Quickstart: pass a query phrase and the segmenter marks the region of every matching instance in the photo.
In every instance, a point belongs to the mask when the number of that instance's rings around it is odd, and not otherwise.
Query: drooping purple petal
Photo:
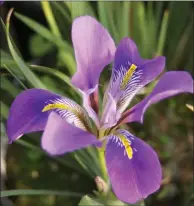
[[[166,72],[161,78],[153,90],[146,98],[129,110],[124,113],[122,119],[123,119],[122,123],[137,122],[143,123],[143,119],[145,111],[146,111],[149,106],[158,102],[162,100],[176,95],[182,93],[193,93],[193,87],[194,83],[192,78],[188,72],[182,71],[173,71],[169,72]]]
[[[113,68],[112,75],[108,89],[108,91],[113,97],[117,103],[118,112],[122,113],[126,108],[132,99],[135,94],[143,87],[153,80],[161,73],[165,66],[165,58],[162,56],[156,57],[150,60],[145,60],[140,57],[138,50],[135,44],[132,40],[128,38],[124,38],[119,44],[115,54],[114,66]]]
[[[44,130],[47,120],[48,116],[51,111],[55,111],[68,122],[86,130],[87,130],[88,118],[86,112],[77,104],[71,100],[45,90],[39,89],[28,89],[18,95],[12,104],[10,110],[7,122],[7,132],[10,143],[20,137],[24,134],[32,132]]]
[[[98,83],[100,74],[105,66],[109,64],[113,60],[115,51],[115,44],[107,30],[97,21],[93,18],[89,16],[83,16],[75,19],[73,23],[72,30],[72,39],[75,52],[75,56],[77,64],[77,71],[74,75],[72,79],[72,83],[78,88],[86,92],[87,90],[95,88]]]
[[[51,113],[48,118],[48,122],[47,123],[41,140],[42,148],[51,155],[61,155],[65,153],[70,152],[95,144],[101,144],[101,142],[97,140],[95,136],[90,133],[87,132],[68,123],[57,114],[55,112],[51,112]]]
[[[121,200],[128,203],[132,204],[136,202],[145,198],[159,189],[161,184],[162,176],[161,167],[157,155],[153,149],[147,144],[145,142],[134,136],[125,130],[118,130],[116,134],[110,135],[107,144],[105,153],[106,163],[109,175],[113,190],[116,196]]]

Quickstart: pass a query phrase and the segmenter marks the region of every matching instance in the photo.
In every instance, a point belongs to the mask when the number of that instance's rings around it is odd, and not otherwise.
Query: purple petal
[[[161,73],[165,66],[165,58],[161,56],[154,58],[150,60],[145,60],[140,57],[138,50],[135,44],[132,40],[128,38],[124,38],[120,43],[116,51],[113,72],[112,70],[112,75],[109,87],[109,91],[117,103],[117,107],[120,113],[124,111],[132,99],[135,94],[143,87],[153,80]]]
[[[164,74],[159,81],[153,90],[145,99],[123,114],[123,119],[122,123],[134,122],[138,122],[143,123],[143,120],[144,114],[147,108],[151,105],[160,101],[161,100],[168,98],[181,93],[193,93],[193,87],[194,83],[192,78],[189,73],[182,71],[172,71]]]
[[[106,94],[105,93],[107,100],[107,101],[105,105],[103,106],[105,106],[102,114],[101,123],[101,128],[106,129],[111,127],[115,125],[119,119],[120,117],[119,115],[117,118],[116,104],[115,100],[113,98],[110,93]]]
[[[74,75],[72,79],[72,83],[78,88],[86,92],[87,90],[95,88],[98,83],[100,74],[105,66],[109,64],[113,59],[115,51],[115,44],[107,30],[97,21],[93,18],[89,16],[83,16],[75,19],[73,23],[72,30],[72,39],[75,52],[75,56],[77,64],[77,71]]]
[[[101,127],[100,126],[100,123],[99,118],[97,114],[94,110],[89,103],[90,103],[90,100],[89,100],[91,93],[80,92],[82,93],[83,102],[83,106],[86,110],[89,116],[94,122],[97,128]],[[95,90],[96,89],[98,88],[93,89]],[[93,91],[93,90],[91,91],[92,93]]]
[[[53,112],[49,115],[49,117],[42,138],[42,148],[50,154],[53,155],[61,155],[67,152],[71,152],[94,144],[101,144],[101,142],[97,140],[95,136],[87,132],[68,123],[57,114]]]
[[[83,109],[77,104],[68,98],[64,98],[58,95],[45,90],[39,89],[30,89],[26,90],[17,96],[11,106],[7,123],[7,132],[10,143],[20,137],[24,134],[32,132],[44,130],[48,117],[48,116],[51,111],[55,111],[59,114],[70,123],[74,124],[79,127],[84,127],[88,124],[87,115]],[[83,121],[77,116],[83,117]]]
[[[118,130],[116,135],[111,135],[108,141],[105,154],[108,172],[114,193],[119,199],[125,202],[132,204],[136,202],[145,198],[159,189],[161,184],[162,176],[161,167],[157,155],[153,149],[147,144],[143,141],[136,137],[135,137],[128,132],[124,130]]]

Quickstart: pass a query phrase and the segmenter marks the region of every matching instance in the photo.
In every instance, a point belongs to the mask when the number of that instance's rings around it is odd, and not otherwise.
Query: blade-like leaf
[[[71,1],[73,2],[65,2],[68,7],[70,10],[72,19],[73,19],[79,16],[85,15],[89,15],[95,17],[95,14],[90,4],[90,2],[85,1],[75,2]]]
[[[9,48],[13,58],[18,66],[25,77],[34,87],[43,88],[45,89],[46,87],[39,79],[29,68],[22,59],[17,53],[14,47],[10,38],[9,29],[9,24],[10,18],[7,19],[6,28],[6,35],[8,43]],[[10,16],[11,15],[7,16],[10,17]]]
[[[63,18],[65,18],[69,21],[67,22],[71,22],[71,17],[68,12],[67,10],[69,9],[63,7],[66,5],[63,4],[62,6],[62,2],[56,2],[52,1],[54,2],[50,2],[52,6],[55,6],[53,7],[65,17]]]
[[[166,35],[168,23],[168,20],[169,14],[167,10],[166,12],[164,12],[163,18],[160,31],[159,38],[158,42],[157,55],[161,55],[163,54],[163,50],[165,45],[166,39]]]
[[[121,14],[118,15],[122,15],[122,19],[121,17],[122,21],[120,22],[119,22],[121,26],[121,38],[125,37],[126,36],[130,36],[130,29],[131,21],[130,17],[131,13],[131,2],[127,1],[123,1],[122,4],[122,9]]]
[[[141,54],[143,57],[147,57],[147,53],[149,45],[149,43],[147,40],[147,26],[145,9],[144,2],[133,2],[132,5],[132,37],[135,41],[139,49]]]
[[[26,16],[23,15],[16,12],[14,12],[14,15],[26,25],[38,34],[46,39],[50,41],[60,48],[63,48],[65,51],[70,52],[72,53],[73,51],[71,46],[67,41],[63,40],[60,38],[52,34],[52,32],[50,31],[44,26],[40,24]]]
[[[120,32],[116,27],[116,23],[114,17],[114,11],[116,10],[115,6],[117,5],[110,2],[106,2],[100,1],[98,3],[98,10],[100,22],[107,28],[114,40],[117,44],[119,41],[119,36]],[[117,3],[116,1],[115,3]]]
[[[168,45],[167,54],[168,58],[172,59],[172,57],[174,54],[175,53],[177,44],[181,37],[181,36],[185,29],[185,27],[189,22],[190,17],[193,16],[192,11],[192,2],[181,2],[174,1],[170,2],[169,21],[168,27],[167,30],[167,39]]]
[[[57,37],[61,37],[60,31],[54,17],[50,4],[51,3],[47,1],[43,1],[41,2],[42,8],[44,13],[50,28],[53,34],[57,36]]]
[[[5,67],[8,71],[18,82],[24,89],[28,89],[27,88],[22,82],[23,81],[19,81],[21,80],[9,69],[6,65],[4,65],[4,69]]]
[[[60,191],[50,190],[28,189],[19,189],[17,190],[9,190],[1,191],[1,195],[0,195],[1,197],[16,196],[23,195],[21,196],[26,195],[50,195],[65,196],[78,197],[82,197],[83,195],[84,194],[70,192],[66,191]]]
[[[66,65],[71,75],[72,74],[75,72],[76,65],[75,60],[73,56],[73,50],[71,46],[68,42],[53,34],[47,28],[33,20],[21,14],[14,12],[15,16],[19,19],[30,28],[38,34],[44,38],[50,41],[58,47],[60,51],[59,51],[61,55],[61,60],[62,58],[65,65]],[[62,55],[61,53],[62,50]]]
[[[2,118],[7,119],[9,111],[9,108],[8,107],[4,102],[0,101],[0,111],[1,117],[4,117]]]

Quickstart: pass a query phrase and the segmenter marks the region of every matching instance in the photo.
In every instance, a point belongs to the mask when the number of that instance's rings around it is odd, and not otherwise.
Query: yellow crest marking
[[[132,159],[133,155],[133,151],[131,147],[130,143],[126,138],[124,135],[120,134],[118,135],[122,143],[125,148],[125,150],[129,159]]]
[[[79,107],[78,109],[70,107],[69,105],[62,103],[49,103],[51,104],[47,104],[42,110],[42,112],[45,112],[50,110],[57,109],[65,110],[72,113],[73,114],[74,114],[76,119],[81,121],[82,122],[78,124],[81,124],[79,127],[88,131],[91,131],[87,117],[83,112],[79,110]],[[81,126],[82,125],[84,126]]]
[[[44,107],[42,111],[43,112],[48,111],[54,109],[60,109],[67,110],[73,112],[74,110],[70,107],[67,105],[60,103],[52,103],[54,104],[49,104]]]
[[[126,85],[127,87],[128,82],[132,76],[135,71],[137,67],[135,64],[132,64],[129,68],[124,77],[121,85],[121,89],[125,89]]]

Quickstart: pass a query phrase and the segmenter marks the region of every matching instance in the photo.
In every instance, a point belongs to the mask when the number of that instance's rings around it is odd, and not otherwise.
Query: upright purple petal
[[[80,92],[82,93],[83,105],[83,106],[86,110],[89,116],[94,122],[97,128],[101,127],[100,126],[100,123],[99,118],[97,114],[92,107],[90,103],[89,105],[90,101],[91,103],[90,98],[92,96],[90,96],[93,91],[93,88],[92,91],[89,90],[91,92],[84,93],[86,92]],[[94,89],[95,91],[97,88]],[[94,91],[93,95],[95,93]]]
[[[51,155],[61,155],[65,153],[70,152],[95,144],[101,144],[101,142],[97,140],[95,136],[90,133],[87,132],[68,123],[57,114],[53,112],[50,113],[48,120],[42,138],[42,148],[46,151]]]
[[[30,89],[26,90],[17,96],[11,106],[7,122],[7,132],[10,143],[20,137],[24,134],[32,132],[44,130],[47,120],[48,116],[51,111],[55,111],[68,122],[86,130],[88,126],[88,118],[86,112],[77,104],[71,100],[45,90],[39,89]]]
[[[72,79],[72,83],[78,88],[85,92],[91,89],[95,88],[98,83],[100,74],[105,66],[109,64],[113,59],[115,51],[115,44],[107,30],[97,21],[93,18],[89,16],[83,16],[75,19],[73,23],[72,30],[72,39],[75,52],[75,56],[77,64],[77,71],[74,75]]]
[[[112,127],[113,126],[116,124],[120,117],[120,114],[117,118],[117,109],[115,100],[113,98],[109,92],[107,95],[106,93],[107,97],[107,101],[105,105],[104,105],[101,121],[101,128],[105,129],[108,128]]]
[[[124,113],[122,119],[123,119],[122,123],[134,122],[138,122],[143,123],[143,119],[145,111],[146,111],[149,106],[158,102],[161,100],[168,98],[181,93],[193,93],[193,87],[194,83],[192,78],[189,73],[188,73],[184,71],[172,71],[164,74],[159,81],[151,93],[142,101],[129,110]]]
[[[108,91],[113,97],[117,103],[117,109],[121,114],[126,108],[136,93],[143,87],[153,80],[161,73],[165,66],[165,58],[161,56],[154,58],[150,60],[145,60],[140,57],[138,50],[135,44],[132,40],[128,38],[124,38],[119,44],[115,54],[114,66],[113,68],[112,75],[109,86]]]
[[[159,189],[161,184],[162,176],[161,167],[157,155],[153,149],[147,144],[143,141],[124,130],[117,130],[116,134],[110,135],[107,144],[105,154],[106,161],[108,172],[114,193],[121,200],[128,203],[132,204],[136,202],[145,198]]]

